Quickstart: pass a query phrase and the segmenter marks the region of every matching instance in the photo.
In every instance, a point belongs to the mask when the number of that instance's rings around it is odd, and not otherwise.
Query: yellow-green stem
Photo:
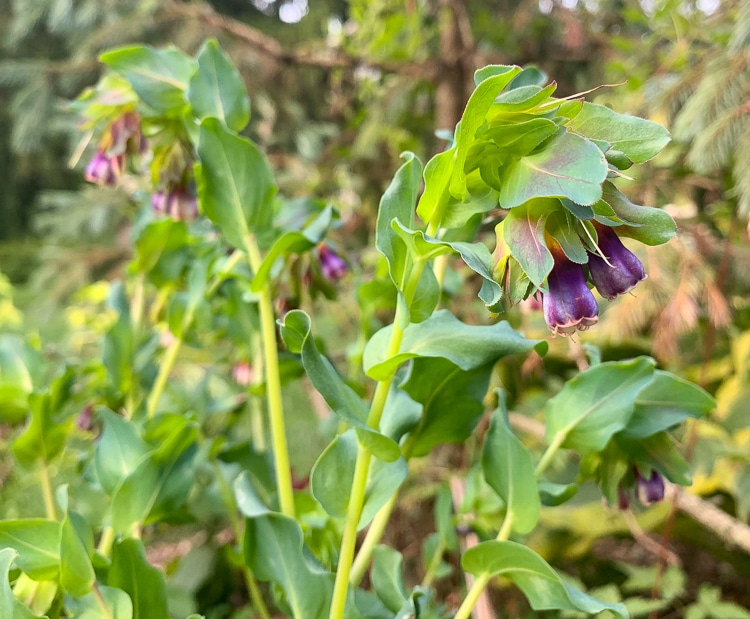
[[[363,508],[371,455],[359,445],[354,474],[337,569],[332,602],[329,619],[341,619],[344,614],[356,543],[357,529]],[[373,398],[367,421],[369,428],[377,429],[379,425],[394,376],[392,375],[385,380],[378,382]],[[397,310],[386,355],[387,359],[398,353],[403,337],[403,329],[400,325],[400,312]]]
[[[165,353],[159,368],[158,374],[147,400],[147,415],[150,419],[155,413],[158,402],[163,392],[170,374],[174,366],[178,354],[183,342],[182,338],[175,336]],[[205,296],[210,297],[217,289],[228,273],[237,263],[242,256],[241,252],[235,251],[227,260],[221,271],[217,273],[207,287]],[[193,320],[193,311],[188,311],[183,317],[181,328],[183,333],[189,329]],[[157,304],[160,308],[166,300],[162,293],[157,300]],[[128,411],[131,416],[132,411]]]
[[[113,542],[115,537],[115,531],[111,526],[107,525],[103,528],[99,543],[97,548],[99,552],[108,557],[110,555]]]
[[[44,502],[46,515],[48,519],[55,520],[56,516],[55,503],[48,467],[46,462],[42,460],[40,472],[40,479]]]
[[[243,527],[237,513],[238,509],[234,497],[233,493],[217,462],[213,461],[214,472],[219,488],[221,494],[227,509],[235,539],[238,544],[242,544],[243,534]],[[249,567],[245,565],[242,570],[244,579],[254,607],[262,619],[270,619],[270,614],[265,604],[256,580],[252,571]]]
[[[277,488],[279,493],[281,511],[285,516],[295,518],[294,499],[290,463],[287,444],[277,349],[275,319],[270,288],[266,284],[259,293],[258,303],[260,316],[266,384],[266,392],[276,473]],[[244,240],[250,266],[254,273],[258,272],[262,260],[258,246],[253,236],[247,233]]]
[[[475,579],[473,584],[462,603],[458,611],[454,617],[454,619],[469,619],[473,609],[491,579],[491,575],[487,574],[483,574]]]
[[[443,554],[445,551],[445,546],[441,538],[428,565],[423,579],[421,585],[424,588],[430,588],[437,573],[437,570],[441,563]]]
[[[484,590],[492,578],[492,574],[483,574],[476,578],[453,619],[469,619],[472,611]],[[496,538],[497,541],[504,541],[508,539],[512,530],[512,514],[507,514],[502,526]]]
[[[182,345],[182,339],[178,337],[174,338],[167,348],[161,362],[157,376],[147,400],[147,417],[152,418],[155,413],[158,402],[163,392],[170,374],[174,366],[179,351]]]
[[[353,563],[349,581],[352,586],[358,586],[367,570],[375,547],[380,541],[384,533],[394,508],[397,502],[398,494],[398,489],[390,498],[386,504],[379,510],[371,523],[355,559]]]
[[[556,434],[552,441],[543,454],[535,470],[535,474],[538,479],[550,464],[553,458],[567,437],[567,432],[561,431]]]

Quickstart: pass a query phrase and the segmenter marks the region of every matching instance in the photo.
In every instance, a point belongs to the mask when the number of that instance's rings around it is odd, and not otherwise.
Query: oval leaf
[[[501,575],[514,583],[524,594],[534,610],[556,609],[578,611],[594,614],[607,610],[624,619],[628,618],[628,612],[623,604],[611,604],[599,601],[564,582],[551,566],[539,555],[523,545],[509,541],[486,541],[466,551],[461,561],[463,569],[477,576],[487,575],[496,576]]]

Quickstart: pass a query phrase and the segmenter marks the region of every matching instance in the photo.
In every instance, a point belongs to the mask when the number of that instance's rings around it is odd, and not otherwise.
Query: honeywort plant
[[[112,619],[183,617],[197,608],[168,596],[164,573],[147,562],[142,535],[186,522],[212,533],[228,519],[233,537],[224,560],[244,579],[253,616],[307,619],[441,617],[467,618],[483,589],[500,574],[519,587],[533,608],[627,615],[624,605],[599,601],[570,585],[522,540],[536,527],[542,507],[567,502],[581,483],[592,479],[612,506],[660,500],[666,481],[688,484],[689,471],[668,431],[676,425],[711,410],[713,399],[699,388],[657,367],[650,357],[595,364],[570,380],[544,407],[547,448],[538,460],[514,433],[499,390],[480,461],[484,491],[493,493],[504,517],[496,531],[461,556],[461,567],[475,578],[458,610],[444,607],[429,587],[457,542],[449,502],[441,491],[436,502],[437,532],[425,542],[429,570],[421,587],[407,589],[399,551],[379,544],[413,459],[427,457],[438,444],[465,442],[484,413],[493,368],[502,357],[546,352],[546,342],[527,339],[493,315],[512,304],[539,294],[552,333],[566,335],[595,325],[599,306],[589,283],[607,299],[628,291],[646,276],[642,263],[620,241],[623,236],[654,246],[674,235],[674,223],[665,212],[631,203],[615,186],[621,171],[654,157],[670,138],[661,126],[576,98],[560,99],[538,69],[493,65],[476,72],[476,85],[449,148],[425,164],[408,152],[380,203],[374,240],[384,268],[359,284],[363,384],[345,380],[316,340],[314,317],[299,309],[315,295],[334,297],[336,284],[351,266],[325,238],[339,217],[333,206],[310,199],[288,199],[278,194],[269,160],[242,132],[250,120],[250,104],[240,76],[216,42],[208,41],[194,58],[173,48],[127,47],[103,54],[108,73],[75,103],[95,148],[85,176],[94,183],[125,186],[140,206],[132,228],[133,257],[121,281],[110,284],[104,312],[99,287],[89,288],[76,311],[89,304],[64,363],[45,357],[34,343],[7,336],[0,340],[2,421],[14,425],[13,452],[17,465],[40,485],[45,514],[14,512],[0,523],[0,617],[100,617]],[[339,422],[339,431],[316,460],[307,487],[294,481],[288,452],[284,385],[305,374]],[[447,255],[459,258],[482,281],[478,296],[487,308],[487,324],[467,324],[439,305]],[[544,474],[561,449],[580,455],[578,478],[553,484]],[[479,225],[497,220],[495,253],[473,238]],[[392,308],[392,323],[377,326],[383,309]],[[369,569],[369,590],[359,586]]]

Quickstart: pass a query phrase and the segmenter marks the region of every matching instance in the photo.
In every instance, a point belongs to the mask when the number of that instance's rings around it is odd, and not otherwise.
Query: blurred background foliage
[[[240,68],[252,100],[253,118],[247,133],[268,152],[284,195],[321,197],[340,208],[343,223],[336,236],[360,278],[376,262],[369,250],[379,198],[407,148],[425,158],[443,148],[440,131],[453,129],[471,90],[473,70],[488,63],[535,64],[557,81],[561,97],[607,83],[588,98],[664,123],[675,139],[657,159],[620,185],[635,202],[666,208],[678,221],[679,235],[668,246],[641,253],[650,277],[633,294],[607,306],[599,325],[574,341],[556,339],[546,361],[498,367],[498,379],[510,389],[515,412],[533,422],[547,396],[595,354],[609,361],[642,353],[653,355],[664,367],[701,384],[719,398],[714,416],[688,426],[682,440],[697,473],[692,493],[706,499],[691,511],[689,500],[680,512],[670,500],[630,521],[616,514],[597,524],[585,496],[548,517],[545,531],[535,543],[559,563],[593,584],[615,580],[625,596],[643,600],[640,617],[661,609],[662,615],[739,618],[750,615],[730,601],[750,607],[745,575],[750,572],[750,412],[750,252],[747,230],[750,199],[750,3],[740,0],[219,0],[190,2],[142,0],[1,0],[0,19],[0,332],[42,334],[43,340],[80,354],[109,324],[101,309],[105,293],[90,284],[117,276],[130,256],[128,233],[136,211],[127,191],[86,186],[81,178],[87,139],[68,103],[101,75],[98,53],[127,43],[174,44],[192,55],[206,37],[215,36]],[[408,491],[390,537],[399,548],[421,534],[425,489]],[[487,320],[471,300],[476,285],[463,273],[448,273],[445,292],[466,316]],[[506,317],[531,336],[547,336],[541,315],[522,306]],[[428,481],[439,467],[469,460],[452,452],[423,473]],[[209,600],[223,595],[196,577],[191,586]],[[303,446],[315,422],[307,417],[299,425],[298,445]],[[357,313],[353,295],[342,294],[338,311]],[[8,475],[0,440],[0,489],[7,490]],[[661,606],[646,599],[655,581],[662,594]],[[335,315],[321,320],[322,329],[342,329]],[[312,463],[301,448],[297,465],[303,475]],[[358,334],[342,332],[341,353]],[[186,374],[183,397],[190,399],[191,378]],[[185,564],[199,566],[198,548]],[[665,573],[653,565],[672,563]],[[75,342],[65,333],[77,327]]]

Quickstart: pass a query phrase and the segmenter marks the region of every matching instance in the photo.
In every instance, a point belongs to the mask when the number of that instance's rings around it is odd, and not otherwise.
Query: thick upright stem
[[[183,342],[181,338],[175,337],[169,345],[160,364],[158,373],[155,381],[147,400],[147,417],[150,418],[154,416],[158,402],[163,392],[170,374],[174,366],[178,354]]]
[[[344,614],[351,572],[356,544],[357,530],[361,515],[364,502],[371,457],[367,450],[358,445],[358,450],[348,508],[334,587],[333,597],[329,619],[341,619]],[[373,399],[367,421],[370,428],[377,429],[384,410],[389,390],[393,381],[393,375],[387,379],[378,383]],[[388,356],[393,356],[398,352],[403,336],[403,331],[395,320],[388,349]]]
[[[288,453],[279,368],[275,321],[270,288],[266,284],[259,293],[258,303],[259,307],[264,363],[266,378],[266,392],[276,473],[276,478],[281,510],[284,515],[295,518],[295,511],[290,462]],[[244,240],[250,266],[256,274],[263,260],[254,237],[248,233]]]

